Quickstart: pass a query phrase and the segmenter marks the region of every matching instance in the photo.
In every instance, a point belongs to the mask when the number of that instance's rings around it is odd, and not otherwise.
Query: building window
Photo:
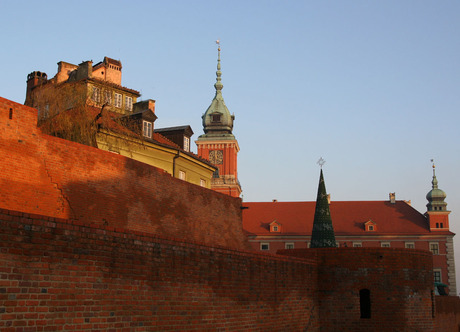
[[[278,232],[278,226],[273,226],[272,230],[274,231],[272,232]]]
[[[285,249],[294,249],[294,243],[285,243]]]
[[[188,152],[189,150],[190,152],[190,138],[188,137],[184,137],[184,150]]]
[[[438,255],[439,253],[439,244],[437,243],[430,243],[429,245],[429,249],[432,253],[434,255]]]
[[[143,121],[143,136],[145,137],[152,138],[152,123],[147,121]]]
[[[440,283],[442,282],[441,279],[442,281],[441,274],[441,270],[433,270],[434,282]]]
[[[115,93],[114,96],[114,106],[118,108],[121,108],[122,106],[122,95],[118,93]]]
[[[371,318],[371,307],[370,290],[366,289],[362,289],[359,291],[360,301],[360,310],[361,318]]]
[[[179,179],[184,180],[186,179],[186,173],[183,171],[179,171]]]
[[[374,231],[374,226],[373,225],[369,225],[368,228],[369,231]]]
[[[200,179],[200,186],[202,187],[206,187],[206,180],[202,179]]]
[[[92,90],[92,94],[91,98],[94,102],[98,103],[100,102],[101,94],[100,88],[96,87],[93,87]]]
[[[353,247],[362,247],[362,243],[360,242],[353,242]]]
[[[388,248],[390,247],[390,242],[381,242],[381,247]]]
[[[267,251],[269,250],[269,243],[260,243],[260,250]]]
[[[126,96],[125,97],[125,110],[130,111],[132,111],[133,106],[132,101],[133,103],[132,97]]]
[[[104,94],[104,103],[108,105],[111,105],[112,101],[112,92],[110,91],[105,91]]]
[[[405,248],[412,249],[414,249],[415,248],[415,244],[412,242],[406,242],[405,244]]]

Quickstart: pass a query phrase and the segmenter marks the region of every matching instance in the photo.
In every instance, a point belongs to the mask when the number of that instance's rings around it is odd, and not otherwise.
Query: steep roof
[[[393,203],[386,201],[332,201],[330,205],[330,211],[336,236],[351,235],[391,235],[402,234],[406,235],[415,234],[431,234],[426,217],[404,201],[397,201]],[[255,235],[271,235],[268,225],[275,220],[283,225],[281,231],[282,235],[311,235],[315,211],[316,202],[246,202],[242,204],[249,209],[243,210],[243,226],[246,232]],[[378,226],[376,232],[366,232],[363,224],[371,219]],[[436,231],[436,234],[453,234],[448,231]]]

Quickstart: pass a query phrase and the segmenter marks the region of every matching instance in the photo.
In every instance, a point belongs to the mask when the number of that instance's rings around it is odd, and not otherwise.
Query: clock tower
[[[220,46],[218,40],[218,50],[217,77],[214,86],[216,90],[216,94],[206,112],[202,115],[202,119],[204,134],[198,137],[196,142],[197,146],[197,152],[200,157],[207,159],[217,167],[211,182],[211,188],[216,191],[235,197],[239,197],[241,193],[241,187],[238,180],[237,167],[237,154],[239,150],[238,142],[232,132],[235,116],[231,115],[225,104],[222,94],[223,85],[221,81]]]

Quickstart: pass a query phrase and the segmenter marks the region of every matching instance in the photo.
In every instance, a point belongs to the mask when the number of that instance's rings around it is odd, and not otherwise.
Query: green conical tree
[[[335,235],[334,233],[327,195],[322,169],[321,170],[316,203],[314,220],[313,225],[311,241],[310,248],[317,248],[336,247]]]

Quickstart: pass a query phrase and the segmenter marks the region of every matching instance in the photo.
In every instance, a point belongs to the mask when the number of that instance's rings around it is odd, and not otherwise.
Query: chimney
[[[389,193],[389,197],[390,203],[395,204],[395,193],[393,192],[394,193]]]
[[[32,90],[37,86],[47,82],[47,74],[43,72],[38,71],[34,71],[27,76],[27,81],[26,96],[25,105],[33,107],[33,101]]]
[[[88,78],[92,77],[92,61],[86,61],[78,65],[77,74],[76,80]]]
[[[272,202],[277,202],[277,199],[273,199]]]

